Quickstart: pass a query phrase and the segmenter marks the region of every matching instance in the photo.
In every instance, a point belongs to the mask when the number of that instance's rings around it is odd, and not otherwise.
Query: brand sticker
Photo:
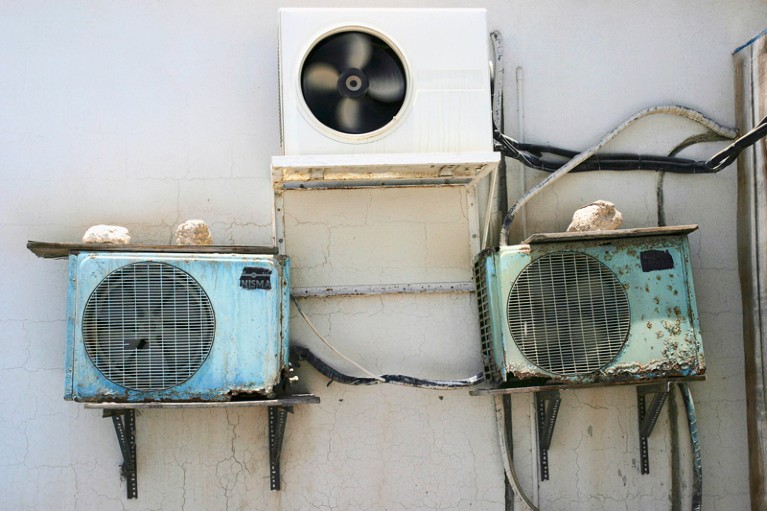
[[[251,290],[259,289],[264,290],[271,290],[271,270],[266,268],[247,267],[243,269],[240,279],[240,287],[244,289]]]

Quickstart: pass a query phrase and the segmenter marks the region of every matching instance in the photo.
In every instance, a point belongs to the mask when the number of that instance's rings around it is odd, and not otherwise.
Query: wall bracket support
[[[549,474],[548,451],[550,447],[554,429],[556,422],[561,401],[560,392],[557,390],[535,392],[535,400],[537,415],[538,449],[541,482],[549,479]]]
[[[111,417],[122,454],[124,460],[121,466],[121,478],[125,479],[127,484],[127,499],[134,499],[138,497],[137,482],[136,447],[135,418],[135,410],[131,409],[115,410],[104,409],[103,412],[103,418]]]
[[[641,474],[650,474],[648,439],[653,430],[665,402],[669,394],[671,387],[671,382],[665,382],[660,384],[640,385],[636,387],[637,399],[639,436],[640,446]],[[653,396],[648,408],[646,404],[648,394]]]
[[[280,490],[280,459],[288,413],[293,413],[294,405],[320,403],[320,398],[311,394],[294,394],[270,399],[221,402],[146,402],[124,403],[107,402],[101,403],[85,403],[85,408],[102,409],[104,418],[111,417],[124,460],[121,466],[121,477],[127,481],[127,499],[134,499],[138,497],[137,484],[135,410],[162,408],[183,409],[206,408],[235,408],[268,407],[268,417],[270,480],[272,490]]]
[[[293,413],[293,406],[274,406],[268,408],[269,436],[270,477],[270,487],[272,491],[280,490],[280,459],[288,413]]]

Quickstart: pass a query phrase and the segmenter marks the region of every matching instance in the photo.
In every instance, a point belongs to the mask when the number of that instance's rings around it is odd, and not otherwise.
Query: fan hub
[[[369,81],[367,76],[361,69],[351,68],[342,73],[338,81],[338,92],[345,97],[354,99],[362,97],[367,92],[369,85]]]

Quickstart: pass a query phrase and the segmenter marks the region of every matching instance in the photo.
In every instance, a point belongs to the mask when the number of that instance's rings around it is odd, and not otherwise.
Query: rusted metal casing
[[[66,358],[65,399],[87,402],[204,401],[227,401],[238,395],[271,395],[281,379],[288,362],[289,260],[283,256],[250,254],[105,252],[80,251],[69,255],[68,333]]]
[[[753,510],[767,509],[767,488],[765,480],[767,476],[767,399],[765,373],[767,362],[767,253],[765,246],[767,238],[767,141],[763,139],[741,152],[738,158],[738,257],[743,306],[745,369],[751,504]],[[767,29],[733,53],[736,81],[738,125],[740,133],[745,133],[751,129],[767,115]]]
[[[534,236],[520,245],[485,250],[476,258],[475,265],[484,364],[488,379],[497,383],[540,384],[544,381],[555,383],[606,383],[699,375],[704,373],[705,366],[686,234],[697,226]]]

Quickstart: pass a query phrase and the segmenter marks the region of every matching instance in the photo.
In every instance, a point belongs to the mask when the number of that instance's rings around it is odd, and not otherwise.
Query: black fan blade
[[[340,73],[352,68],[361,69],[369,63],[373,52],[373,46],[369,36],[360,32],[347,32],[331,37],[322,43],[312,52],[307,60],[307,64],[318,62],[326,63],[332,66]]]
[[[366,133],[374,131],[389,123],[400,107],[385,103],[381,103],[367,96],[356,99],[344,98],[338,103],[335,114],[335,124],[339,130],[347,133],[356,134]]]
[[[368,94],[378,101],[389,103],[399,102],[404,98],[406,87],[404,72],[400,65],[390,53],[379,47],[375,47],[373,56],[368,65],[364,70],[369,81]]]

